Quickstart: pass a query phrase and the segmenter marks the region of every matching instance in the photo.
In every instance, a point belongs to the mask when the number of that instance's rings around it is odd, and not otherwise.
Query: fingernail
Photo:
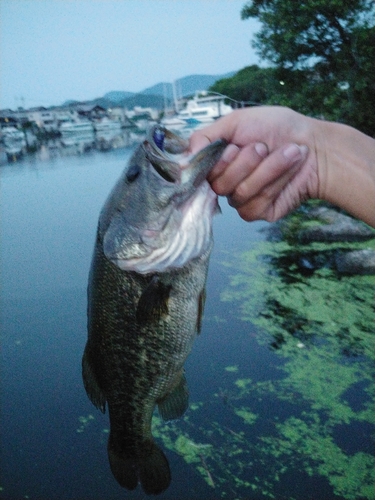
[[[306,154],[308,150],[307,146],[304,145],[300,146],[296,145],[298,144],[290,144],[284,149],[283,154],[288,160],[292,161],[296,161],[302,159]]]
[[[255,146],[254,145],[256,151],[260,157],[265,158],[268,154],[268,149],[265,143],[256,143]]]
[[[234,159],[238,153],[239,149],[239,147],[233,144],[229,144],[224,151],[222,156],[221,159],[223,161],[226,163],[231,163]]]

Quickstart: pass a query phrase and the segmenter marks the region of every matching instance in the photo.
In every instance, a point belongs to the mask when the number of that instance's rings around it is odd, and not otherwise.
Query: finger
[[[248,200],[247,202],[240,206],[235,206],[230,197],[228,198],[228,202],[230,205],[235,207],[242,218],[248,221],[262,219],[272,221],[281,217],[294,208],[294,200],[298,197],[293,195],[293,190],[289,190],[289,192],[283,194],[284,198],[284,203],[280,203],[281,198],[281,194],[284,190],[288,191],[288,187],[292,181],[294,177],[301,167],[298,163],[291,168],[282,176],[273,183],[268,186],[258,195]],[[281,205],[284,204],[286,208],[281,214]],[[280,213],[276,213],[278,209]]]
[[[189,143],[189,150],[191,153],[195,153],[209,144],[219,139],[224,139],[228,141],[228,143],[232,142],[232,139],[236,125],[236,119],[238,110],[231,113],[225,116],[220,118],[210,125],[195,132],[191,135]]]
[[[298,170],[307,156],[308,150],[306,146],[299,146],[296,144],[291,144],[270,154],[263,161],[260,166],[238,184],[230,195],[230,204],[236,208],[240,207],[252,198],[261,195],[268,198],[273,196],[285,186],[295,174],[294,166]]]
[[[221,157],[213,169],[210,173],[207,179],[211,182],[221,174],[236,157],[240,151],[239,147],[233,144],[229,144],[224,151]]]
[[[262,143],[256,143],[243,147],[240,151],[237,147],[238,154],[233,158],[229,158],[230,161],[224,162],[229,159],[224,154],[218,165],[212,171],[209,179],[215,192],[220,195],[227,195],[232,193],[236,187],[238,185],[251,174],[267,155],[268,153],[268,149],[266,145]]]
[[[191,154],[195,154],[196,153],[211,143],[211,140],[205,135],[200,131],[199,132],[195,132],[190,138],[189,144],[189,148],[188,152]]]

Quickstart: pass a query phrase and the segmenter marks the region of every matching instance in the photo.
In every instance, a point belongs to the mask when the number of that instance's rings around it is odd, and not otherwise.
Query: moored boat
[[[83,120],[79,121],[65,122],[60,125],[60,132],[64,135],[74,135],[83,134],[87,133],[94,132],[93,124],[89,121],[84,121]]]
[[[185,108],[177,114],[177,118],[189,124],[200,123],[209,123],[220,117],[228,114],[233,111],[232,107],[224,103],[224,96],[216,95],[205,95],[207,92],[196,92],[195,96],[187,102]]]

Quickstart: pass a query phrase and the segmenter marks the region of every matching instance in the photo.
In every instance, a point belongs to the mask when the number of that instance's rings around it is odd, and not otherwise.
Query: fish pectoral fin
[[[83,355],[82,362],[82,376],[86,392],[89,398],[94,405],[104,413],[105,413],[106,399],[102,391],[99,386],[93,369],[91,365],[88,353],[87,346],[86,347]]]
[[[200,294],[198,300],[198,310],[197,321],[196,330],[199,335],[200,335],[204,309],[206,297],[206,292],[205,287]]]
[[[137,321],[139,324],[143,324],[147,322],[156,322],[160,320],[162,316],[166,316],[169,312],[168,305],[168,301],[172,285],[166,285],[156,276],[154,276],[142,294],[137,305],[136,316]]]
[[[179,418],[184,414],[188,407],[189,403],[189,394],[187,382],[184,374],[179,374],[178,382],[171,391],[164,398],[157,402],[158,406],[159,413],[164,421],[171,420]]]

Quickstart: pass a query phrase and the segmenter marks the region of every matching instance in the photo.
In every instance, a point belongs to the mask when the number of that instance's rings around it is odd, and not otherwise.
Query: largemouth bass
[[[100,215],[88,286],[88,338],[82,362],[84,386],[93,404],[103,412],[108,404],[110,423],[108,450],[109,463],[113,474],[120,485],[131,490],[140,482],[146,494],[159,494],[169,486],[171,478],[168,461],[162,450],[154,442],[151,431],[152,414],[156,405],[163,420],[178,418],[184,413],[188,405],[188,392],[183,370],[184,364],[201,324],[205,295],[205,285],[212,242],[212,218],[218,207],[217,198],[206,180],[206,176],[218,160],[226,145],[224,141],[216,141],[190,159],[184,153],[188,143],[164,128],[155,126],[135,152],[106,202]]]

